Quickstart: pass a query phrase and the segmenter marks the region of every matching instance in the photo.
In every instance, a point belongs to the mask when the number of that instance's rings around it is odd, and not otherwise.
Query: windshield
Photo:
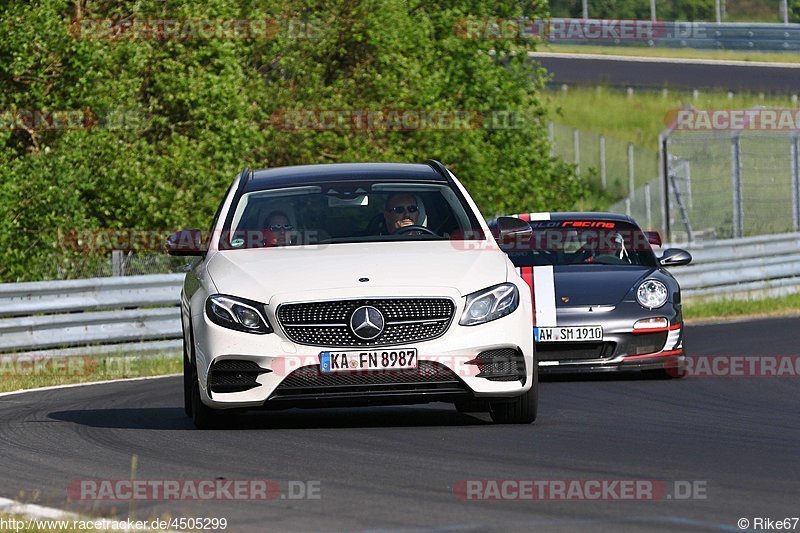
[[[530,221],[532,232],[530,239],[504,247],[515,266],[574,265],[583,265],[589,267],[593,265],[656,266],[656,258],[645,234],[636,226],[627,222],[595,220],[559,220],[555,221]]]
[[[475,216],[458,193],[445,184],[404,182],[366,181],[313,183],[301,186],[253,191],[243,194],[233,207],[220,244],[221,248],[241,249],[246,248],[363,242],[415,240],[459,240],[483,238],[483,234]]]

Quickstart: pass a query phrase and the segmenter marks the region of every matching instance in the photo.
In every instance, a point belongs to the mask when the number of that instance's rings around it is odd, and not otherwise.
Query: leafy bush
[[[512,41],[464,40],[453,30],[457,20],[468,17],[516,17],[534,12],[545,15],[545,3],[522,5],[511,0],[490,5],[472,1],[416,2],[411,6],[399,0],[254,2],[246,0],[143,0],[79,2],[43,1],[2,3],[0,14],[0,113],[16,110],[73,111],[90,110],[85,126],[67,130],[0,126],[0,281],[47,279],[84,271],[78,266],[107,260],[107,256],[74,251],[58,237],[67,230],[94,228],[176,229],[182,227],[207,227],[224,190],[244,164],[253,167],[344,161],[420,161],[433,156],[457,172],[485,214],[566,209],[588,194],[570,165],[550,158],[540,93],[546,73],[533,67]],[[278,128],[274,120],[287,110],[391,109],[509,111],[528,117],[516,128],[431,131],[307,131]],[[274,18],[280,30],[273,38],[250,40],[200,39],[177,40],[87,39],[69,33],[74,19],[164,18]],[[486,53],[494,48],[503,63]]]

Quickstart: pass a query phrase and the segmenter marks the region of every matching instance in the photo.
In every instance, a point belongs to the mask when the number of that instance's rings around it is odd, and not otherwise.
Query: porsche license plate
[[[360,370],[401,370],[417,368],[417,351],[413,348],[400,348],[388,350],[359,350],[336,352],[328,351],[320,353],[320,366],[321,372],[326,373]]]
[[[594,342],[603,340],[603,333],[602,326],[582,326],[560,327],[537,327],[533,329],[536,343],[548,342]]]

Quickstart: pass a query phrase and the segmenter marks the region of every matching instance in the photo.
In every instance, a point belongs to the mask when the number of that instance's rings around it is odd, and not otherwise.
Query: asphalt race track
[[[585,56],[574,54],[549,54],[531,53],[530,55],[553,75],[552,82],[557,84],[598,85],[643,88],[712,89],[739,91],[756,91],[796,93],[800,90],[800,65],[793,67],[785,67],[760,63],[748,65],[740,62],[725,62],[686,60],[672,60],[665,58],[649,58],[644,60],[631,57]]]
[[[201,432],[193,430],[182,411],[180,377],[48,391],[0,398],[0,496],[102,516],[149,518],[157,515],[227,517],[230,531],[430,531],[506,531],[512,528],[541,531],[660,529],[739,531],[738,518],[800,516],[800,377],[690,378],[680,380],[596,379],[547,381],[541,384],[539,420],[532,426],[490,425],[485,417],[460,414],[447,405],[339,410],[295,411],[242,416],[240,430]],[[286,486],[289,481],[319,481],[320,499],[188,502],[138,501],[134,504],[67,500],[67,482],[82,479],[130,479],[131,455],[138,455],[137,479],[273,479]],[[672,497],[645,501],[463,501],[452,492],[459,481],[483,479],[592,480],[658,480]],[[798,355],[795,339],[799,318],[774,319],[688,328],[686,343],[691,355]],[[702,488],[697,498],[680,499],[674,481]]]

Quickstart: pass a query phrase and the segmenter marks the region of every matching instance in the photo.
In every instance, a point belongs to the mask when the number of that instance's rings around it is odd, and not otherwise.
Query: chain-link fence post
[[[634,158],[634,147],[633,143],[628,143],[628,179],[629,183],[628,190],[628,196],[631,201],[633,201],[635,192],[635,181]]]
[[[646,183],[644,187],[645,203],[645,210],[648,230],[652,229],[652,217],[651,198],[651,194],[650,183]]]
[[[605,191],[607,186],[606,169],[606,141],[604,135],[600,135],[599,141],[600,145],[600,168],[601,188]]]
[[[691,176],[691,163],[687,160],[683,161],[685,175],[687,199],[689,209],[693,209],[692,179]]]
[[[578,129],[574,127],[573,132],[574,161],[576,166],[576,173],[580,175],[580,133]]]
[[[798,165],[798,137],[796,133],[790,137],[790,154],[791,176],[792,202],[792,226],[794,233],[800,229],[800,169]]]
[[[669,137],[663,133],[659,135],[659,182],[661,190],[661,204],[662,234],[665,242],[671,242],[669,215],[669,197],[668,174]]]
[[[124,276],[124,266],[125,256],[124,251],[120,250],[112,250],[112,276]]]
[[[741,238],[743,235],[743,210],[742,193],[741,170],[741,142],[739,133],[735,133],[731,138],[732,190],[733,214],[732,218],[733,230],[733,238]]]

